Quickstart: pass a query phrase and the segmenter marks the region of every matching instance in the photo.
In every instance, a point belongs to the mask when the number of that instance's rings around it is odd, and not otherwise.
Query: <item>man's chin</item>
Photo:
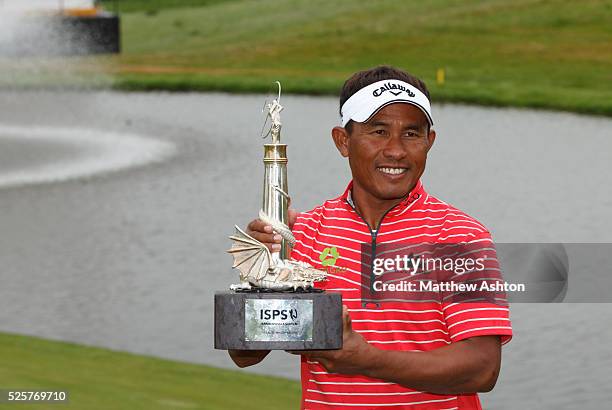
[[[381,199],[387,201],[397,201],[402,200],[408,195],[410,191],[407,189],[404,189],[400,190],[395,190],[381,191],[378,196],[380,200]]]
[[[410,179],[405,179],[407,180],[397,181],[391,184],[387,183],[378,185],[379,198],[387,200],[402,199],[406,197],[415,183]]]

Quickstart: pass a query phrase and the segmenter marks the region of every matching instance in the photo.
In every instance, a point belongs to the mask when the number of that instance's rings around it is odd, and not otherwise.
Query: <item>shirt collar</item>
[[[420,178],[414,188],[407,194],[405,198],[387,213],[390,215],[404,212],[408,208],[415,208],[424,200],[426,193]],[[355,205],[352,196],[353,181],[351,179],[341,198],[346,203],[354,209]]]

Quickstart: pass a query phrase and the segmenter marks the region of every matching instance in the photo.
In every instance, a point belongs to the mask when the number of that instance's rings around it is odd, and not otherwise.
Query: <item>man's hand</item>
[[[317,361],[329,372],[347,374],[362,374],[372,359],[372,355],[375,354],[377,349],[367,343],[363,337],[352,329],[351,322],[347,307],[343,305],[343,347],[338,350],[300,351],[289,351],[293,354],[300,354]]]
[[[280,250],[280,245],[282,238],[279,234],[274,234],[271,226],[266,224],[259,219],[255,219],[248,224],[246,233],[266,245],[272,252],[276,252]],[[250,351],[244,350],[229,350],[228,353],[236,365],[242,368],[254,365],[260,362],[269,354],[270,350],[254,350]],[[288,226],[292,228],[298,214],[297,210],[292,209],[288,209]]]
[[[229,350],[228,352],[231,358],[238,367],[242,368],[254,365],[262,361],[270,352],[270,350]]]
[[[378,349],[370,344],[358,333],[353,331],[347,307],[343,305],[343,347],[339,350],[315,351],[292,351],[288,353],[305,355],[308,359],[317,361],[329,372],[347,374],[357,374],[399,384],[412,389],[440,394],[463,394],[490,391],[494,386],[498,376],[501,362],[501,349],[499,336],[479,336],[466,339],[433,350],[416,352]]]
[[[246,233],[261,242],[269,248],[271,252],[276,252],[280,251],[282,237],[279,235],[274,233],[271,225],[269,225],[259,219],[255,219],[248,224]],[[298,213],[295,209],[290,208],[288,211],[288,225],[291,230],[296,219],[297,219]]]

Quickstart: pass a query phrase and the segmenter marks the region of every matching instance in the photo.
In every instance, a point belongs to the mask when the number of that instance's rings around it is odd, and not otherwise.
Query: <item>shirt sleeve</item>
[[[502,344],[508,343],[512,337],[512,329],[510,320],[508,307],[491,303],[479,303],[466,302],[447,304],[443,306],[443,311],[451,341],[455,342],[475,336],[496,335],[500,336]]]
[[[452,303],[443,303],[442,308],[450,338],[453,343],[464,339],[476,336],[497,335],[501,337],[502,344],[508,343],[512,337],[512,328],[509,313],[509,308],[505,293],[493,292],[482,292],[477,295],[482,297],[476,301],[463,301],[459,300]],[[486,282],[490,283],[503,282],[502,274],[493,242],[488,232],[487,232],[469,242],[470,247],[476,244],[480,256],[486,249],[485,273],[480,272],[472,277],[479,277],[478,283]]]

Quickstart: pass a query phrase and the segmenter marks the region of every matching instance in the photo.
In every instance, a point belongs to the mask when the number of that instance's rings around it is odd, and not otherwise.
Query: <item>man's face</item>
[[[353,179],[354,189],[360,191],[367,199],[381,205],[394,204],[405,197],[415,185],[424,171],[427,154],[435,139],[435,130],[428,131],[428,122],[422,111],[414,105],[403,103],[394,103],[383,108],[366,123],[354,122],[350,133],[344,128],[336,127],[332,132],[336,145],[343,156],[348,157]]]

